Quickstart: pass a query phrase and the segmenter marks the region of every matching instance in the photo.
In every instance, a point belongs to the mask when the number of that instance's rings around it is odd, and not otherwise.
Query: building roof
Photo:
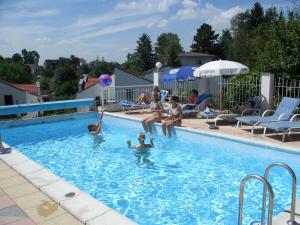
[[[99,79],[100,78],[88,78],[84,85],[84,89],[86,89],[98,83]]]
[[[19,84],[5,80],[1,78],[0,77],[0,82],[1,82],[7,85],[15,88],[22,91],[25,91],[31,94],[36,95],[37,95],[37,88],[36,84]]]
[[[177,56],[182,57],[215,57],[215,55],[208,54],[204,53],[194,52],[186,52],[182,53],[178,53],[180,54]]]

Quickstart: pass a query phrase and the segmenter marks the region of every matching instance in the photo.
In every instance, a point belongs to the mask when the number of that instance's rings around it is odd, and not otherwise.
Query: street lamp
[[[158,72],[162,66],[162,63],[160,62],[156,62],[155,66],[157,70]]]

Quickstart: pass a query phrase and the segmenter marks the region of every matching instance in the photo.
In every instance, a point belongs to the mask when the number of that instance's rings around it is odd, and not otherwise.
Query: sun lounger
[[[198,96],[197,104],[186,104],[182,105],[182,109],[183,115],[188,115],[197,113],[201,110],[199,108],[201,103],[202,103],[208,99],[208,98],[212,96],[206,93],[204,93]]]
[[[286,134],[290,134],[291,131],[300,131],[300,121],[294,121],[294,117],[295,118],[300,115],[300,114],[295,114],[291,119],[290,121],[281,121],[277,122],[263,123],[261,124],[264,129],[264,135],[266,134],[266,130],[269,129],[273,130],[277,132],[283,132],[282,141],[283,143],[285,140]]]
[[[259,114],[260,110],[261,104],[264,98],[260,96],[256,96],[251,100],[253,103],[253,104],[252,108],[246,108],[242,111],[236,110],[227,110],[223,112],[217,112],[210,110],[205,110],[201,112],[199,114],[207,119],[214,119],[214,126],[217,126],[217,122],[221,120],[233,121],[237,121],[236,120],[237,117],[251,114],[251,115],[256,114],[256,115]]]
[[[237,120],[238,120],[237,127],[240,125],[245,124],[252,125],[252,129],[251,132],[253,135],[254,128],[262,123],[267,122],[285,121],[289,121],[291,119],[300,103],[300,99],[287,97],[284,97],[278,106],[276,110],[277,111],[271,110],[267,110],[261,115],[263,116],[246,116],[238,117]],[[267,116],[268,113],[273,112],[271,111],[275,111],[273,115]]]

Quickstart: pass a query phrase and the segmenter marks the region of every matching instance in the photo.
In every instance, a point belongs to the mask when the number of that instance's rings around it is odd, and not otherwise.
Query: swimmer
[[[152,136],[150,139],[150,144],[145,144],[145,134],[141,132],[140,132],[138,136],[139,145],[133,146],[131,145],[131,141],[129,140],[127,141],[128,147],[128,148],[132,148],[137,149],[137,152],[142,152],[143,150],[147,150],[153,147],[154,147],[154,141],[153,143],[154,138]]]
[[[97,124],[90,124],[88,125],[88,129],[90,133],[90,134],[94,134],[92,135],[100,133],[102,129],[102,121],[104,113],[104,111],[103,109],[100,113],[99,111],[99,120]]]

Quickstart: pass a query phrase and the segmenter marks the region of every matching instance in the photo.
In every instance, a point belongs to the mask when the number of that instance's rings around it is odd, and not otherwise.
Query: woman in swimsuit
[[[152,134],[152,124],[155,122],[161,122],[162,118],[163,107],[161,102],[160,99],[159,92],[153,94],[151,103],[150,104],[150,109],[151,115],[143,120],[142,123],[144,130],[149,133]]]
[[[169,111],[169,115],[170,114],[168,118],[162,121],[162,129],[165,136],[167,136],[168,134],[169,138],[172,134],[172,127],[175,126],[181,126],[183,114],[182,113],[181,107],[178,103],[179,99],[178,96],[172,96],[169,98],[170,104],[171,102],[171,107]]]
[[[150,104],[152,100],[152,97],[155,95],[159,95],[160,91],[158,86],[154,86],[151,95],[148,93],[142,93],[135,102],[135,104],[142,104],[143,102],[147,104]]]

